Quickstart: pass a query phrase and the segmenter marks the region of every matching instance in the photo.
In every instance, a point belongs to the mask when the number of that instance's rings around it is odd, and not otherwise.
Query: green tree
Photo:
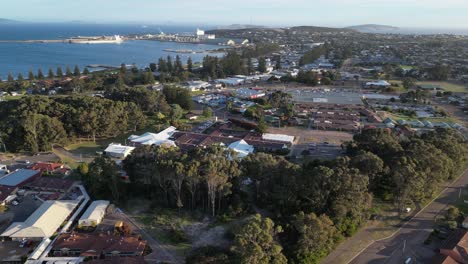
[[[258,71],[262,73],[266,72],[267,68],[266,67],[266,62],[265,58],[261,57],[263,58],[259,58],[258,63]]]
[[[239,263],[246,264],[286,264],[288,259],[283,255],[281,246],[275,239],[275,237],[282,232],[281,226],[276,226],[272,220],[268,218],[263,218],[258,214],[250,219],[239,231],[235,236],[234,245],[232,248],[233,252],[239,257]]]
[[[74,67],[74,71],[73,75],[76,77],[77,77],[81,76],[81,72],[78,65],[75,65]]]
[[[116,87],[120,89],[125,88],[126,86],[126,84],[124,78],[120,75],[119,75],[115,82],[114,86],[115,84],[115,88]]]
[[[176,59],[174,63],[174,71],[177,76],[181,76],[180,75],[183,71],[183,66],[180,58],[177,54]]]
[[[7,78],[7,82],[10,84],[14,84],[15,82],[15,81],[14,77],[12,73],[9,73]]]
[[[28,79],[29,81],[33,81],[35,78],[34,74],[31,69],[30,71],[29,69],[28,75]]]
[[[183,109],[177,104],[172,104],[171,107],[170,115],[171,123],[173,123],[173,124],[178,121],[178,120],[182,118],[183,114]]]
[[[89,67],[85,67],[83,71],[84,76],[85,75],[89,75],[90,73],[89,69],[87,68]]]
[[[122,186],[120,176],[119,169],[116,163],[109,157],[105,156],[95,158],[90,164],[88,174],[84,178],[84,180],[86,187],[94,197],[108,199],[110,196],[116,203],[120,200],[122,196]]]
[[[451,206],[447,209],[447,213],[446,217],[448,221],[457,221],[460,215],[460,211],[457,207]]]
[[[193,107],[193,103],[191,94],[189,90],[182,88],[171,86],[166,85],[163,90],[163,93],[167,102],[170,104],[177,104],[181,107],[186,110],[191,110]]]
[[[192,71],[193,73],[193,62],[191,57],[189,57],[187,61],[187,71],[191,73]]]
[[[19,73],[17,79],[18,84],[19,84],[21,87],[24,81],[24,78],[22,73]]]
[[[294,231],[294,237],[297,238],[293,246],[293,256],[295,263],[314,264],[319,263],[320,259],[328,255],[334,248],[337,242],[341,239],[341,235],[334,225],[333,221],[327,215],[316,216],[314,213],[308,214],[301,212],[299,214],[295,215],[292,224]]]
[[[254,71],[254,69],[252,59],[253,58],[249,57],[247,59],[247,72],[249,75],[253,73]]]
[[[58,78],[62,78],[63,76],[63,71],[61,67],[59,66],[58,68],[57,66],[56,75]]]
[[[205,107],[203,110],[203,116],[207,118],[209,118],[213,116],[213,112],[211,108],[209,107]]]
[[[54,79],[55,75],[52,69],[53,68],[49,68],[48,73],[48,78],[50,79]]]
[[[281,56],[277,56],[276,59],[276,69],[278,70],[282,68],[281,65]]]
[[[174,72],[174,66],[172,62],[172,58],[171,56],[167,56],[166,64],[167,70],[168,73],[173,74]]]
[[[162,58],[160,58],[158,62],[158,71],[161,73],[168,72],[168,69],[166,61]]]
[[[67,77],[72,77],[73,75],[69,66],[67,64],[65,72],[67,73],[65,73]]]
[[[259,122],[258,120],[257,130],[259,133],[263,133],[262,134],[267,132],[268,130],[268,126],[263,116],[261,116]]]
[[[436,65],[427,69],[428,75],[429,73],[429,78],[432,80],[440,81],[444,81],[448,79],[450,75],[451,71],[451,70],[450,66],[442,64],[436,64]]]
[[[149,67],[151,72],[155,72],[157,68],[157,64],[155,63],[150,63]]]
[[[85,176],[87,175],[89,171],[89,167],[88,163],[82,162],[84,163],[80,163],[80,164],[77,168],[77,169],[81,176]]]
[[[413,78],[411,77],[407,77],[403,79],[403,87],[408,90],[415,87],[416,84],[416,80]]]
[[[38,69],[37,77],[39,80],[43,80],[45,77],[42,71],[42,69]]]
[[[127,68],[125,64],[123,62],[120,66],[120,75],[125,75],[127,72]]]
[[[205,154],[201,157],[200,174],[206,184],[209,206],[211,209],[212,216],[216,216],[216,200],[220,205],[223,197],[231,193],[231,186],[232,188],[231,180],[239,175],[240,171],[237,163],[229,158],[229,154],[225,149],[220,146],[212,146],[206,150]]]

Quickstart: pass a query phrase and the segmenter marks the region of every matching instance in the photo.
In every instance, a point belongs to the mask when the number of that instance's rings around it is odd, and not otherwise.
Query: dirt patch
[[[270,133],[274,133],[291,135],[296,137],[296,142],[297,144],[313,142],[328,142],[336,144],[340,144],[347,141],[351,141],[353,137],[352,133],[337,131],[333,131],[313,130],[296,127],[290,127],[278,128],[270,127],[269,130]]]
[[[192,242],[192,248],[194,249],[207,246],[212,246],[219,247],[227,249],[231,245],[230,241],[226,237],[226,233],[229,227],[220,225],[221,226],[210,227],[209,221],[204,221],[202,222],[194,223],[191,225],[183,227],[182,229]]]

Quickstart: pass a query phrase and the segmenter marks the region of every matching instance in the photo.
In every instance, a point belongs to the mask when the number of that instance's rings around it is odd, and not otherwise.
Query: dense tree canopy
[[[239,258],[239,263],[244,264],[287,264],[287,259],[282,253],[282,247],[275,239],[276,235],[282,232],[281,226],[276,226],[272,220],[268,218],[263,218],[258,214],[249,219],[248,222],[235,234],[235,245],[233,246],[233,250]]]
[[[146,117],[142,114],[140,109],[134,103],[128,102],[113,101],[94,97],[82,96],[61,97],[51,98],[39,96],[28,96],[17,100],[0,103],[0,128],[8,149],[15,152],[22,151],[36,152],[41,151],[50,151],[53,144],[62,144],[71,139],[78,137],[86,137],[91,138],[116,136],[144,125]],[[138,119],[134,119],[136,115]]]

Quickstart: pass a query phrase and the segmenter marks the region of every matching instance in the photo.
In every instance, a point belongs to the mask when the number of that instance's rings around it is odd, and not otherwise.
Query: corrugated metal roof
[[[92,221],[99,222],[101,219],[105,214],[106,210],[110,203],[111,202],[103,200],[99,200],[91,203],[91,204],[80,219],[79,220],[80,224],[83,221],[90,220]]]
[[[17,186],[23,182],[37,175],[41,171],[26,169],[21,169],[10,173],[0,178],[0,185],[9,186]]]
[[[1,236],[19,238],[43,238],[52,236],[55,232],[71,213],[80,201],[46,201],[30,216],[27,218],[25,222],[15,222],[8,227],[6,231],[0,235]]]

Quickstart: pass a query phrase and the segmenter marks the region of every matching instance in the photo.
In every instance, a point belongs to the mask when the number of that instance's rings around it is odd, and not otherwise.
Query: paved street
[[[366,249],[350,262],[354,264],[373,263],[382,263],[389,264],[404,263],[407,258],[412,257],[412,263],[428,263],[434,254],[434,251],[423,243],[433,229],[435,217],[451,203],[455,202],[458,197],[460,188],[468,184],[468,170],[455,182],[446,188],[441,195],[426,207],[415,217],[404,225],[395,235],[388,239],[381,241],[375,242]]]

